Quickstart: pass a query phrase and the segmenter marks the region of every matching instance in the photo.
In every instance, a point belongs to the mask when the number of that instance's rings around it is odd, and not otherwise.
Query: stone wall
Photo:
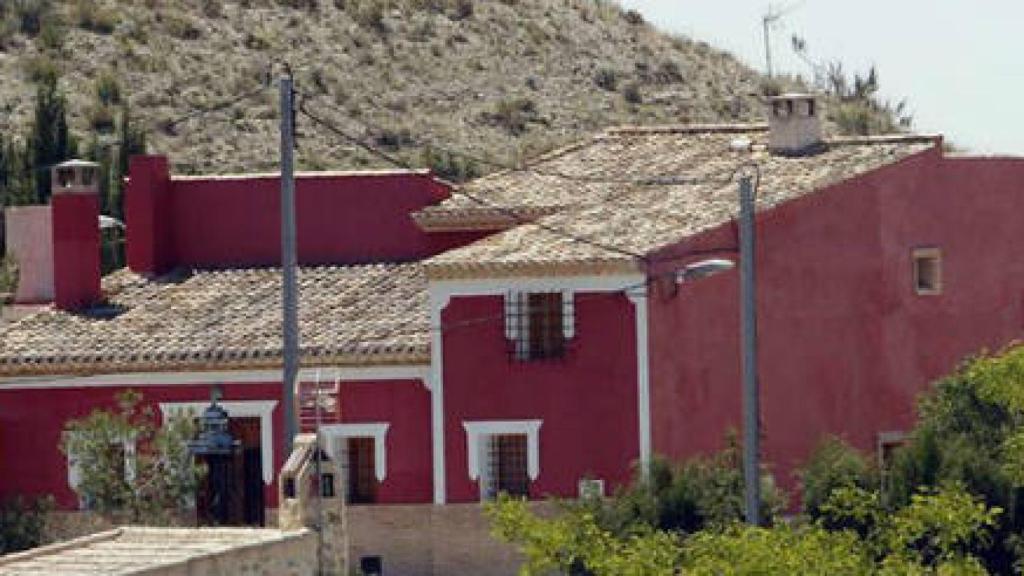
[[[88,536],[0,557],[0,574],[117,574],[139,576],[317,576],[317,535],[311,530],[284,531],[267,529],[226,528],[161,528],[121,527]]]
[[[383,573],[387,576],[515,576],[522,559],[512,545],[494,539],[480,504],[453,504],[439,506],[429,505],[385,505],[349,506],[347,510],[350,548],[349,553],[350,565],[354,570],[359,568],[363,556],[380,556],[383,564]],[[535,507],[542,510],[552,506],[545,503],[536,503]]]

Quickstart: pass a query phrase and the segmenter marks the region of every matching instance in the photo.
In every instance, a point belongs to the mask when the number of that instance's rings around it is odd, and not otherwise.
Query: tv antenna
[[[777,25],[780,20],[789,14],[802,7],[806,0],[802,0],[785,6],[769,5],[767,12],[762,18],[763,32],[765,48],[766,66],[766,73],[769,78],[774,77],[771,50],[771,32]]]

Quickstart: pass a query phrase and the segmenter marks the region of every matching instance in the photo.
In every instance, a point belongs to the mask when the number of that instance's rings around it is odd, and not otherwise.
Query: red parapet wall
[[[136,272],[155,274],[177,267],[218,268],[280,265],[281,248],[280,179],[277,175],[225,177],[168,177],[165,157],[133,157],[126,201],[129,265]],[[419,260],[478,238],[480,235],[451,235],[435,237],[420,230],[411,217],[411,213],[449,197],[450,189],[427,172],[331,173],[300,174],[296,178],[296,212],[298,261],[304,265],[340,265]]]
[[[64,310],[77,310],[96,303],[101,299],[100,275],[101,267],[100,257],[99,200],[95,194],[55,194],[51,198],[53,238],[53,267],[54,301],[57,308]]]

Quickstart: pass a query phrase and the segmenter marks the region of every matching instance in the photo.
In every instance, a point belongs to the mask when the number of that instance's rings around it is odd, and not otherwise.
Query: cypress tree
[[[77,152],[77,146],[68,124],[66,98],[59,89],[57,76],[53,74],[44,77],[37,88],[36,103],[32,127],[28,142],[28,154],[32,162],[33,179],[35,183],[32,201],[44,203],[48,201],[50,194],[50,168],[56,164],[74,157]]]

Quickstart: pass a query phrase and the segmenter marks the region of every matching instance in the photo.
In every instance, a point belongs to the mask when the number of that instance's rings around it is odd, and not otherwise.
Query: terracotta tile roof
[[[491,214],[513,222],[510,211],[525,218],[533,211],[549,213],[531,223],[520,225],[472,244],[437,256],[425,262],[428,278],[637,271],[640,263],[626,253],[644,255],[731,220],[737,212],[737,188],[733,176],[737,167],[752,160],[760,165],[761,176],[757,209],[767,208],[935,147],[935,136],[903,136],[832,140],[820,154],[800,157],[783,157],[766,152],[767,132],[764,126],[728,127],[630,128],[609,131],[582,145],[555,153],[530,165],[530,170],[505,172],[473,182],[464,189],[477,200],[459,194],[416,215],[424,227],[457,228],[461,219],[477,224]],[[668,185],[657,179],[674,176],[685,179],[684,183]],[[738,139],[750,142],[749,148],[737,150]]]
[[[107,310],[95,309],[88,314],[73,314],[49,308],[0,329],[0,375],[142,372],[169,370],[280,368],[281,354],[280,269],[244,269],[198,272],[150,280],[123,270],[104,278],[104,290],[110,306]],[[360,266],[303,268],[299,274],[301,310],[299,315],[303,366],[429,362],[428,303],[425,277],[420,264],[381,264]]]

